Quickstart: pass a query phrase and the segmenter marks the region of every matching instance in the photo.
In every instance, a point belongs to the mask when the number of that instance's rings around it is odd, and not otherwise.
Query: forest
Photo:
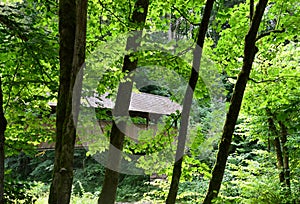
[[[296,0],[198,0],[0,0],[0,204],[70,204],[131,204],[176,204],[230,204],[300,204],[300,44],[299,39],[300,23],[300,2]]]

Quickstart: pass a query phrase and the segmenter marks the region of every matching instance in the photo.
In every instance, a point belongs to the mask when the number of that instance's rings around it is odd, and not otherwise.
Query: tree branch
[[[271,30],[260,34],[256,39],[256,41],[257,41],[264,37],[268,36],[272,33],[281,33],[285,32],[285,31],[284,27],[282,30]]]
[[[254,79],[250,78],[248,80],[258,84],[259,83],[273,82],[277,82],[283,80],[285,80],[287,78],[299,78],[300,80],[300,77],[296,76],[280,76],[282,77],[277,77],[273,79],[269,79],[258,81]],[[232,77],[227,77],[230,78]]]
[[[24,41],[28,41],[28,37],[22,32],[24,32],[20,25],[12,20],[11,20],[7,17],[4,15],[0,15],[0,24],[1,24],[7,28],[9,30],[15,33],[17,37]]]
[[[127,27],[127,24],[120,19],[116,14],[115,16],[115,13],[111,11],[111,10],[106,7],[106,5],[104,5],[104,3],[100,0],[98,1],[102,7],[103,8],[107,11],[113,16],[122,24],[126,27]]]
[[[277,77],[278,78],[265,80],[259,81],[255,80],[251,78],[248,79],[248,80],[258,84],[258,83],[273,82],[277,82],[281,79]]]
[[[192,25],[195,26],[200,26],[201,23],[196,23],[190,22],[192,21],[188,19],[187,15],[174,6],[171,7],[178,12],[184,19]]]
[[[248,80],[258,84],[260,83],[273,82],[277,82],[283,80],[287,78],[299,78],[300,80],[300,75],[299,77],[297,76],[283,76],[279,77],[276,77],[272,79],[268,79],[259,81],[255,79],[251,78],[248,78]],[[230,79],[237,79],[237,77],[235,76],[228,76],[225,78]]]

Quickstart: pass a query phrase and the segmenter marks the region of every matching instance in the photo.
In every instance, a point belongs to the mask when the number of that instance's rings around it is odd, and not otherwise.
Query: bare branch
[[[250,78],[247,80],[249,80],[253,82],[258,84],[259,83],[272,82],[276,82],[280,80],[280,78],[271,79],[259,81],[258,81],[254,79]]]
[[[254,79],[250,78],[248,80],[258,84],[259,83],[274,82],[278,82],[284,80],[288,79],[286,78],[291,78],[300,79],[300,76],[283,76],[279,77],[276,77],[272,79],[269,79],[258,81]]]
[[[273,33],[281,33],[285,32],[285,31],[284,27],[282,30],[271,30],[263,33],[259,35],[256,39],[256,41],[257,41],[264,37],[268,36]]]

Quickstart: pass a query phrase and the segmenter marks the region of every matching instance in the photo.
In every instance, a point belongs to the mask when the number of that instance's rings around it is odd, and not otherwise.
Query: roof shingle
[[[161,96],[145,93],[136,93],[132,92],[130,105],[129,110],[130,111],[134,111],[147,113],[151,113],[165,115],[170,115],[171,113],[175,113],[177,110],[181,112],[182,108],[178,103],[172,101],[168,98],[163,96]],[[115,104],[111,99],[107,98],[107,94],[105,94],[99,97],[90,97],[86,98],[86,102],[88,103],[88,106],[96,108],[97,107],[112,109],[114,108]]]

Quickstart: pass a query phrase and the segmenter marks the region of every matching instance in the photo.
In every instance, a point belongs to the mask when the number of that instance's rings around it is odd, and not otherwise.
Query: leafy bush
[[[186,204],[190,203],[192,204],[197,203],[201,203],[205,195],[206,190],[208,186],[208,180],[200,179],[199,180],[187,181],[181,182],[179,186],[178,192],[177,199],[176,203],[182,203]],[[151,201],[155,200],[158,203],[164,203],[167,197],[169,190],[170,185],[170,181],[158,179],[148,183],[152,186],[153,186],[153,190],[152,190],[148,192],[144,193],[144,198],[141,200],[146,201]]]
[[[37,165],[34,169],[30,174],[30,177],[34,179],[35,180],[46,182],[47,182],[51,181],[52,177],[52,173],[54,165],[52,160],[46,159],[48,160],[43,161]]]
[[[4,184],[5,184],[4,189],[4,195],[5,203],[24,203],[28,204],[33,203],[37,200],[37,194],[36,194],[30,190],[38,184],[31,182],[27,182],[15,180],[6,180]]]
[[[117,192],[117,200],[120,201],[125,201],[129,202],[141,200],[146,192],[148,192],[154,189],[153,186],[149,185],[148,180],[149,182],[149,176],[141,175],[127,175],[122,174],[120,177],[119,188]]]
[[[73,192],[74,194],[83,195],[85,191],[86,192],[89,192],[94,193],[99,190],[100,187],[102,182],[103,182],[105,170],[103,166],[95,161],[91,159],[86,160],[86,164],[85,168],[79,168],[74,170],[74,178],[73,185],[74,183]]]
[[[287,203],[293,203],[299,196],[299,191],[293,190],[294,186],[289,190],[281,185],[278,178],[279,172],[275,164],[271,162],[276,160],[273,154],[262,150],[253,150],[251,153],[252,157],[249,157],[249,153],[230,156],[227,169],[226,169],[219,197],[215,199],[215,203],[230,203],[253,204],[259,203],[262,204],[269,204],[278,203],[282,204]],[[245,159],[250,158],[252,159]]]

